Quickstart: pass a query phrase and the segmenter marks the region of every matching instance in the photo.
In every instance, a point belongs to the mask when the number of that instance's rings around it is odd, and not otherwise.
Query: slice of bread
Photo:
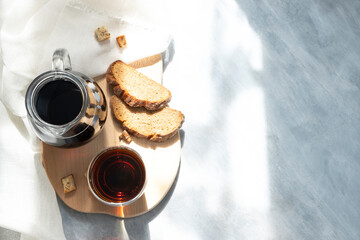
[[[112,96],[110,100],[110,104],[114,115],[122,124],[123,128],[135,136],[150,139],[148,140],[159,142],[165,141],[175,135],[182,125],[184,120],[184,116],[181,112],[168,107],[165,107],[160,110],[154,111],[149,111],[143,108],[136,108],[130,107],[126,104],[117,96]]]
[[[149,110],[158,110],[164,108],[168,103],[171,99],[171,95],[170,91],[160,84],[151,79],[137,71],[136,69],[119,60],[112,63],[109,67],[106,74],[106,78],[108,83],[114,86],[114,93],[127,103],[130,107],[144,107]]]

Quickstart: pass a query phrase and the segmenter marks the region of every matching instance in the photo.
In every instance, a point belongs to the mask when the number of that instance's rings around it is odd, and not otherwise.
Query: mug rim
[[[119,146],[115,146],[109,147],[104,149],[100,152],[90,161],[86,174],[87,181],[89,190],[96,199],[103,203],[107,205],[116,207],[129,205],[139,199],[144,193],[147,183],[147,176],[146,167],[142,157],[141,156],[137,151],[132,148],[125,146],[121,145]],[[142,187],[138,194],[130,200],[122,202],[113,202],[107,201],[98,196],[94,190],[90,181],[91,176],[90,172],[96,161],[104,154],[109,151],[116,149],[125,149],[135,154],[142,163],[144,167],[144,171],[145,179]]]

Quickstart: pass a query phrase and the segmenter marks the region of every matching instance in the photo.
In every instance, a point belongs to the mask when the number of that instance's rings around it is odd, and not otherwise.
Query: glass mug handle
[[[71,70],[71,63],[69,54],[67,50],[63,48],[61,49],[56,49],[54,53],[53,52],[52,65],[52,70],[62,71],[67,70]]]

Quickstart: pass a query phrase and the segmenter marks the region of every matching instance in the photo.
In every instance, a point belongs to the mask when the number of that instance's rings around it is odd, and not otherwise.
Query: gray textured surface
[[[20,240],[20,233],[16,232],[6,229],[0,227],[0,239],[3,240]]]
[[[214,47],[208,50],[212,73],[204,82],[210,85],[191,91],[180,85],[191,86],[202,79],[184,79],[180,82],[167,83],[173,89],[180,89],[172,94],[178,98],[195,100],[202,104],[206,98],[211,107],[192,112],[186,103],[175,103],[187,116],[183,129],[186,134],[179,177],[174,193],[168,197],[168,203],[153,217],[144,216],[127,221],[131,236],[135,239],[354,239],[360,239],[360,183],[358,175],[360,167],[360,1],[348,0],[299,1],[281,0],[261,0],[257,1],[237,0],[232,9],[244,13],[251,28],[261,41],[262,57],[262,69],[249,71],[244,50],[235,46],[229,52],[225,40],[236,36],[236,28],[227,33],[223,23],[227,12],[215,9],[212,27],[213,36],[209,39]],[[60,203],[65,233],[69,239],[103,239],[120,236],[119,220],[108,216],[78,214]],[[240,100],[250,85],[255,86],[261,93],[263,104],[253,105],[263,107],[264,112],[260,112],[259,116],[264,116],[264,139],[241,138],[246,132],[247,117],[251,115],[251,110],[241,116],[241,109],[254,103]],[[174,64],[178,56],[197,54],[190,46],[187,53],[175,52]],[[263,145],[265,161],[256,162],[257,157]],[[188,43],[178,41],[175,37],[175,51]],[[229,115],[230,107],[238,110],[239,115]],[[251,141],[259,142],[259,148],[252,149]],[[229,125],[236,126],[233,121],[238,121],[239,128],[229,129]],[[195,40],[204,36],[190,36]],[[172,72],[171,63],[166,71]],[[201,66],[194,68],[201,72]]]
[[[262,81],[267,97],[267,109],[269,150],[269,163],[272,182],[272,203],[278,237],[285,239],[293,238],[302,239],[360,239],[359,225],[360,209],[358,205],[360,202],[358,174],[360,169],[359,155],[360,151],[359,110],[360,102],[359,87],[360,81],[359,76],[360,37],[358,29],[360,17],[360,6],[358,1],[302,1],[296,4],[285,3],[284,1],[272,1],[270,10],[263,2],[255,6],[251,4],[242,4],[250,16],[256,14],[259,18],[250,18],[250,22],[260,33],[267,50],[265,57],[265,70],[263,75],[267,81]]]
[[[278,237],[284,239],[356,239],[360,239],[360,210],[359,206],[360,200],[358,174],[360,170],[359,156],[360,152],[359,110],[360,104],[360,70],[359,66],[360,48],[359,22],[360,18],[360,1],[303,1],[296,3],[289,1],[271,1],[271,8],[262,0],[255,5],[249,2],[241,1],[243,7],[250,17],[250,22],[261,36],[266,49],[264,73],[260,77],[267,96],[266,101],[268,125],[269,155],[273,214],[275,219],[274,224]]]

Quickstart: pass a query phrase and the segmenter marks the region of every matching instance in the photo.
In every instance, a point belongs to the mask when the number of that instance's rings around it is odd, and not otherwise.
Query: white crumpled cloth
[[[41,164],[40,142],[28,128],[24,98],[28,84],[39,74],[51,69],[52,54],[56,48],[67,48],[70,54],[73,69],[92,77],[103,74],[111,62],[118,59],[128,62],[144,57],[159,53],[166,49],[171,39],[170,35],[167,30],[166,21],[165,1],[94,1],[32,0],[14,1],[6,0],[1,3],[1,52],[0,103],[0,226],[23,233],[22,239],[64,239],[60,213],[58,207],[56,197],[51,185]],[[111,39],[100,43],[95,40],[94,29],[105,24],[111,33]],[[122,34],[126,35],[128,46],[122,50],[116,45],[115,37]]]

